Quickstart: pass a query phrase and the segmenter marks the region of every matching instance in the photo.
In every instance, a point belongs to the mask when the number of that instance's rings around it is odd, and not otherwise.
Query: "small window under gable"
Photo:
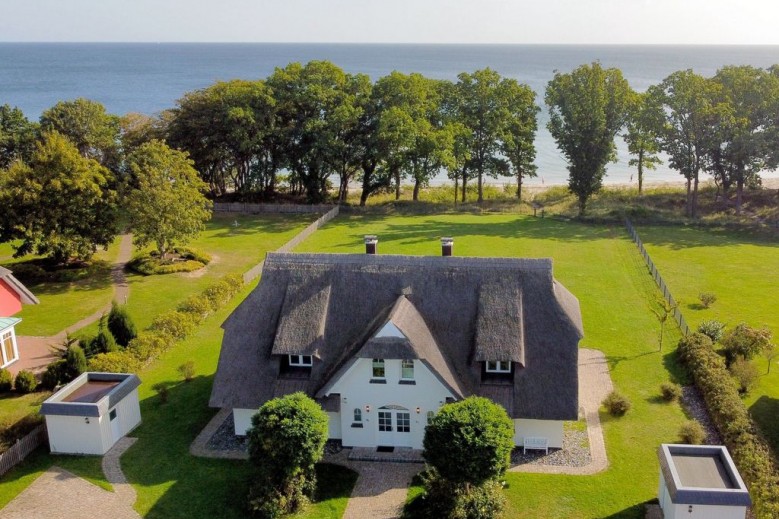
[[[487,373],[511,373],[511,361],[506,360],[504,361],[487,361],[485,369]]]
[[[401,362],[401,380],[414,380],[414,359],[403,359]]]
[[[289,366],[294,367],[311,367],[313,364],[313,360],[311,355],[303,355],[289,354]]]
[[[385,364],[384,359],[372,359],[372,377],[375,379],[385,379]]]
[[[375,335],[376,338],[388,337],[401,338],[407,338],[400,330],[392,321],[388,321]]]

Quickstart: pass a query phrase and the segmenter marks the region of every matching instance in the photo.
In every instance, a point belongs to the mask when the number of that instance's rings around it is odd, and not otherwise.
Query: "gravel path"
[[[137,493],[127,482],[121,470],[119,462],[120,457],[137,439],[124,437],[103,457],[103,469],[108,480],[114,486],[114,492],[107,491],[61,468],[54,466],[44,473],[0,511],[0,519],[87,519],[100,518],[123,519],[139,519],[140,515],[132,509]]]
[[[706,438],[705,443],[711,445],[723,445],[721,437],[709,414],[699,390],[694,385],[682,387],[681,405],[689,415],[691,419],[698,421],[706,432]]]

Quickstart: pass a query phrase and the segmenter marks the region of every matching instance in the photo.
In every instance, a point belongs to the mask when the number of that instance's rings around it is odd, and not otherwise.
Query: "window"
[[[429,425],[431,422],[434,416],[434,412],[432,411],[428,411],[426,415],[426,423]]]
[[[373,359],[372,364],[372,374],[373,378],[381,378],[381,379],[385,378],[385,366],[384,359]]]
[[[412,360],[405,359],[401,361],[401,379],[410,380],[414,380],[414,361]]]
[[[378,411],[378,427],[380,432],[392,432],[392,415],[391,411]]]
[[[289,365],[299,367],[312,367],[312,355],[289,355]]]
[[[396,414],[397,428],[397,432],[403,432],[407,433],[410,432],[410,413],[404,412],[399,412]]]
[[[116,409],[114,409],[110,411],[109,416],[109,420],[113,421],[117,417],[117,413]]]
[[[4,365],[16,359],[14,352],[12,335],[10,331],[3,333],[0,337],[0,348],[2,351],[0,358],[0,365]]]
[[[487,361],[486,366],[486,371],[493,373],[511,373],[511,361]]]
[[[357,408],[355,408],[354,411],[354,422],[361,422],[362,420],[362,413],[361,409]]]

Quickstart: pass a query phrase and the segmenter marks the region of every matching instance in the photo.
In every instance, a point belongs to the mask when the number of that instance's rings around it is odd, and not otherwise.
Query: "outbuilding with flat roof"
[[[139,378],[133,374],[86,372],[62,388],[43,403],[40,412],[45,416],[51,452],[73,454],[104,454],[121,438],[141,423],[141,419],[138,395]]]
[[[747,508],[752,503],[747,489],[726,447],[722,446],[662,444],[658,452],[660,464],[659,502],[666,519],[684,518],[717,519],[744,519]]]

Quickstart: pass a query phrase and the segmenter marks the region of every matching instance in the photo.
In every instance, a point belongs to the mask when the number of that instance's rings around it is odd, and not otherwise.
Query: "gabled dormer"
[[[525,338],[522,308],[523,294],[520,289],[518,297],[508,298],[499,283],[489,283],[480,287],[474,354],[473,361],[479,364],[482,383],[513,383],[516,370],[525,368]]]

